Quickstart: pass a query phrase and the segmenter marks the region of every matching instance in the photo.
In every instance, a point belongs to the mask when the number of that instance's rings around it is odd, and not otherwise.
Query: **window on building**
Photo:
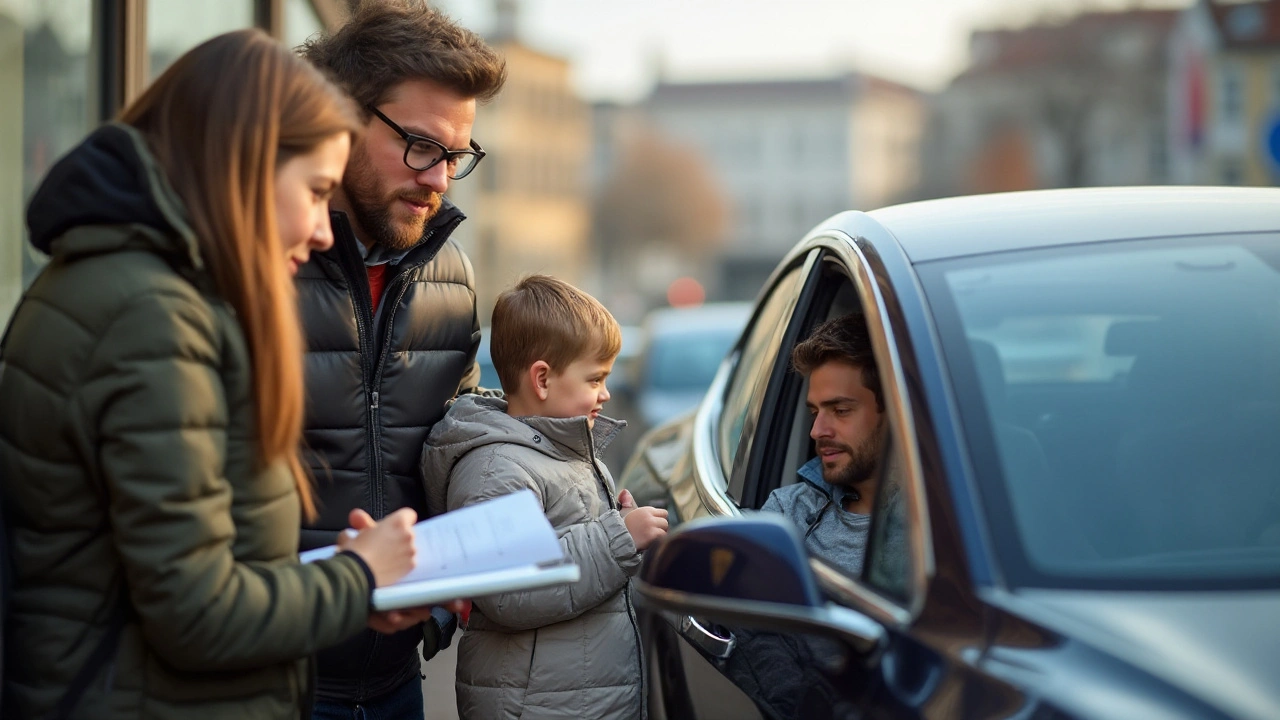
[[[1271,73],[1270,94],[1270,104],[1273,109],[1280,109],[1280,60],[1273,62]]]
[[[1243,184],[1244,174],[1243,163],[1238,160],[1227,160],[1222,163],[1221,168],[1221,180],[1223,185],[1239,185]]]
[[[19,295],[46,260],[26,243],[25,204],[53,163],[82,139],[96,124],[102,109],[97,80],[100,71],[93,50],[93,1],[84,0],[12,0],[0,3],[0,92],[7,100],[0,112],[0,181],[0,307],[0,322],[6,322]]]
[[[1221,68],[1219,82],[1219,109],[1220,119],[1225,122],[1238,122],[1243,118],[1244,90],[1244,78],[1240,68],[1234,64],[1228,63]]]
[[[155,79],[175,60],[185,52],[206,40],[222,33],[254,25],[254,0],[188,0],[184,2],[146,2],[147,12],[146,29],[150,79]]]

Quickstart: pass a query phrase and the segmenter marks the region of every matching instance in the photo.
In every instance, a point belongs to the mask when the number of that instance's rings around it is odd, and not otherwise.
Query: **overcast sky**
[[[1040,13],[1063,15],[1081,7],[1186,6],[1192,0],[521,0],[519,26],[524,41],[574,60],[578,89],[590,99],[632,99],[646,92],[660,65],[671,79],[817,74],[856,68],[931,89],[943,86],[966,62],[968,34],[972,28],[1023,24]],[[493,25],[493,0],[437,0],[437,4],[470,28],[484,32]]]

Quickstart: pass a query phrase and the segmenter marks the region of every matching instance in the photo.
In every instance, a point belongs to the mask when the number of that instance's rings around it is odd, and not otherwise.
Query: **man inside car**
[[[862,314],[854,313],[828,320],[794,348],[790,359],[795,370],[808,379],[807,407],[814,421],[810,433],[817,454],[799,469],[797,481],[774,490],[761,508],[788,516],[803,534],[807,551],[856,578],[862,571],[886,438],[883,395],[868,331]],[[718,662],[722,671],[753,700],[764,715],[775,720],[841,716],[857,712],[826,691],[831,685],[821,676],[842,665],[847,651],[837,642],[817,635],[769,632],[745,627],[717,628],[737,639],[731,654]],[[900,538],[887,538],[891,553],[901,554]]]
[[[798,470],[799,481],[773,490],[761,510],[783,513],[802,531],[807,550],[855,577],[861,573],[871,521],[871,511],[878,484],[878,470],[886,439],[883,396],[869,334],[863,314],[852,313],[826,321],[792,350],[791,365],[809,381],[806,405],[814,421],[810,433],[817,455]]]

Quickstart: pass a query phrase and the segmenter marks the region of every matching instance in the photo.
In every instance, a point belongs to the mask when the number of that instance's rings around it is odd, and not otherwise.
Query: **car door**
[[[837,633],[780,631],[718,625],[696,618],[667,618],[674,625],[678,650],[655,666],[664,688],[682,691],[665,697],[667,717],[855,718],[876,707],[887,717],[914,716],[915,704],[885,691],[885,671],[892,673],[894,686],[927,699],[933,696],[931,668],[941,660],[905,633],[924,587],[919,573],[928,529],[921,505],[909,410],[883,304],[869,269],[849,237],[837,234],[810,240],[804,284],[785,324],[761,325],[759,312],[740,349],[739,368],[752,367],[752,376],[735,374],[726,384],[715,427],[715,465],[696,478],[707,485],[699,495],[714,495],[718,481],[730,513],[759,508],[772,491],[795,480],[796,471],[813,454],[804,402],[805,380],[789,369],[790,349],[824,320],[850,312],[865,313],[885,386],[890,437],[881,466],[882,478],[862,572],[855,577],[835,563],[814,557],[810,562],[828,599],[885,630],[883,639],[890,652],[868,654]],[[754,342],[768,349],[769,362],[751,363]],[[726,514],[708,506],[705,514]]]
[[[675,464],[668,482],[668,505],[674,522],[712,515],[738,514],[742,487],[729,488],[735,465],[744,463],[757,434],[763,397],[775,370],[786,363],[784,348],[794,343],[793,319],[804,305],[805,291],[813,271],[816,252],[795,253],[781,264],[755,306],[751,319],[688,429],[693,436],[686,453]],[[644,617],[647,652],[655,691],[651,711],[655,718],[688,718],[692,720],[734,720],[761,717],[750,699],[713,666],[716,656],[725,653],[725,640],[698,617]]]

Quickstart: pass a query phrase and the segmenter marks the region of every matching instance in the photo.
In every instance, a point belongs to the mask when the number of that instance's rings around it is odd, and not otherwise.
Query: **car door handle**
[[[679,618],[677,628],[681,635],[694,645],[712,657],[723,660],[730,656],[736,644],[736,639],[732,633],[725,637],[713,633],[691,616],[686,615]]]

